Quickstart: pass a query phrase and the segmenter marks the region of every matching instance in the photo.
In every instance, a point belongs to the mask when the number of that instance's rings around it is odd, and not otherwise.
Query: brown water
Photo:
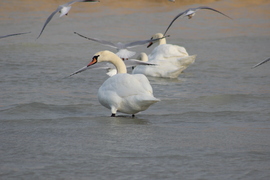
[[[270,1],[233,0],[207,1],[184,1],[176,0],[176,4],[168,1],[109,1],[104,0],[100,3],[75,3],[68,16],[60,18],[56,15],[48,25],[40,38],[36,39],[46,19],[57,6],[67,1],[29,1],[2,0],[0,3],[1,35],[31,31],[29,34],[0,39],[0,159],[0,179],[154,179],[225,179],[257,179],[268,180],[270,176],[270,109],[270,79],[269,62],[254,69],[250,67],[270,56]],[[176,79],[149,78],[154,90],[154,95],[162,100],[134,118],[121,114],[115,118],[109,118],[110,111],[99,104],[96,96],[98,88],[107,77],[104,71],[90,70],[69,78],[62,78],[88,64],[94,53],[106,49],[114,51],[108,47],[82,39],[73,33],[75,31],[87,36],[117,42],[126,42],[147,39],[157,32],[163,32],[175,16],[187,8],[207,5],[233,17],[233,21],[211,11],[204,10],[197,12],[195,17],[190,20],[181,18],[176,21],[168,32],[171,36],[166,42],[184,46],[191,55],[197,54],[196,62],[188,68]],[[144,52],[149,53],[154,49],[143,46],[134,49],[137,53]]]

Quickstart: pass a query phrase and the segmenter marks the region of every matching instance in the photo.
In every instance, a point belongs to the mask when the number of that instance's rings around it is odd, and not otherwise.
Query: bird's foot
[[[111,117],[115,117],[116,115],[115,114],[111,114]]]

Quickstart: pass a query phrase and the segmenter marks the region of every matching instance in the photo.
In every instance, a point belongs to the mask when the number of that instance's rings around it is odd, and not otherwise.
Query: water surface
[[[270,37],[269,1],[242,1],[238,0],[204,1],[193,1],[188,4],[154,1],[141,3],[125,2],[121,9],[115,1],[96,4],[75,4],[67,17],[60,18],[56,16],[49,24],[40,38],[36,39],[47,17],[62,1],[44,1],[34,2],[25,0],[20,4],[10,1],[1,1],[0,5],[4,9],[1,13],[1,35],[29,31],[33,33],[0,40],[0,99],[0,165],[0,179],[154,179],[225,179],[259,179],[266,180],[270,178],[270,121],[270,79],[269,62],[252,70],[252,66],[269,57]],[[135,118],[119,113],[119,117],[111,118],[109,110],[99,104],[97,97],[98,88],[108,78],[104,71],[90,70],[72,77],[63,79],[66,76],[89,63],[94,53],[105,49],[114,50],[96,43],[90,42],[75,35],[74,31],[92,37],[118,42],[126,42],[147,39],[157,32],[164,32],[170,21],[183,10],[203,5],[211,6],[233,17],[233,21],[210,11],[201,11],[192,19],[178,19],[168,32],[171,36],[166,42],[184,46],[191,55],[197,54],[196,62],[188,68],[176,79],[166,79],[149,77],[155,96],[162,100],[145,111],[137,114]],[[154,49],[143,46],[133,50],[150,53]]]

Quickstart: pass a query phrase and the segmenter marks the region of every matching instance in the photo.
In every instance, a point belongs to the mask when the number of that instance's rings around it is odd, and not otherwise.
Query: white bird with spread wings
[[[200,7],[194,8],[190,8],[186,10],[185,11],[180,13],[172,20],[170,24],[167,28],[164,34],[165,35],[169,29],[176,19],[177,19],[183,15],[184,17],[187,16],[188,16],[189,20],[190,19],[195,15],[195,12],[201,9],[211,10],[223,15],[229,18],[229,19],[233,19],[232,18],[217,10],[206,6],[202,6]]]
[[[122,60],[126,60],[135,55],[136,53],[137,52],[126,50],[129,48],[133,48],[142,45],[152,42],[152,43],[161,39],[165,38],[164,36],[156,38],[157,39],[151,39],[136,41],[128,43],[121,43],[123,42],[114,43],[109,41],[97,39],[95,38],[90,38],[82,35],[76,32],[73,32],[76,34],[80,36],[89,40],[97,42],[110,47],[117,49],[118,52],[116,53]]]
[[[47,19],[43,26],[43,27],[38,37],[36,38],[38,39],[40,37],[48,23],[50,22],[54,15],[58,12],[60,13],[60,17],[62,17],[64,15],[68,15],[69,10],[71,9],[71,5],[75,3],[76,2],[99,2],[99,0],[74,0],[72,1],[67,3],[59,6],[58,7]]]

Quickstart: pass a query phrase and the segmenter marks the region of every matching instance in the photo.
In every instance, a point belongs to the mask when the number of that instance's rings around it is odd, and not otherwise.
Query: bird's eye
[[[92,58],[99,59],[97,58],[101,55],[97,55]]]

